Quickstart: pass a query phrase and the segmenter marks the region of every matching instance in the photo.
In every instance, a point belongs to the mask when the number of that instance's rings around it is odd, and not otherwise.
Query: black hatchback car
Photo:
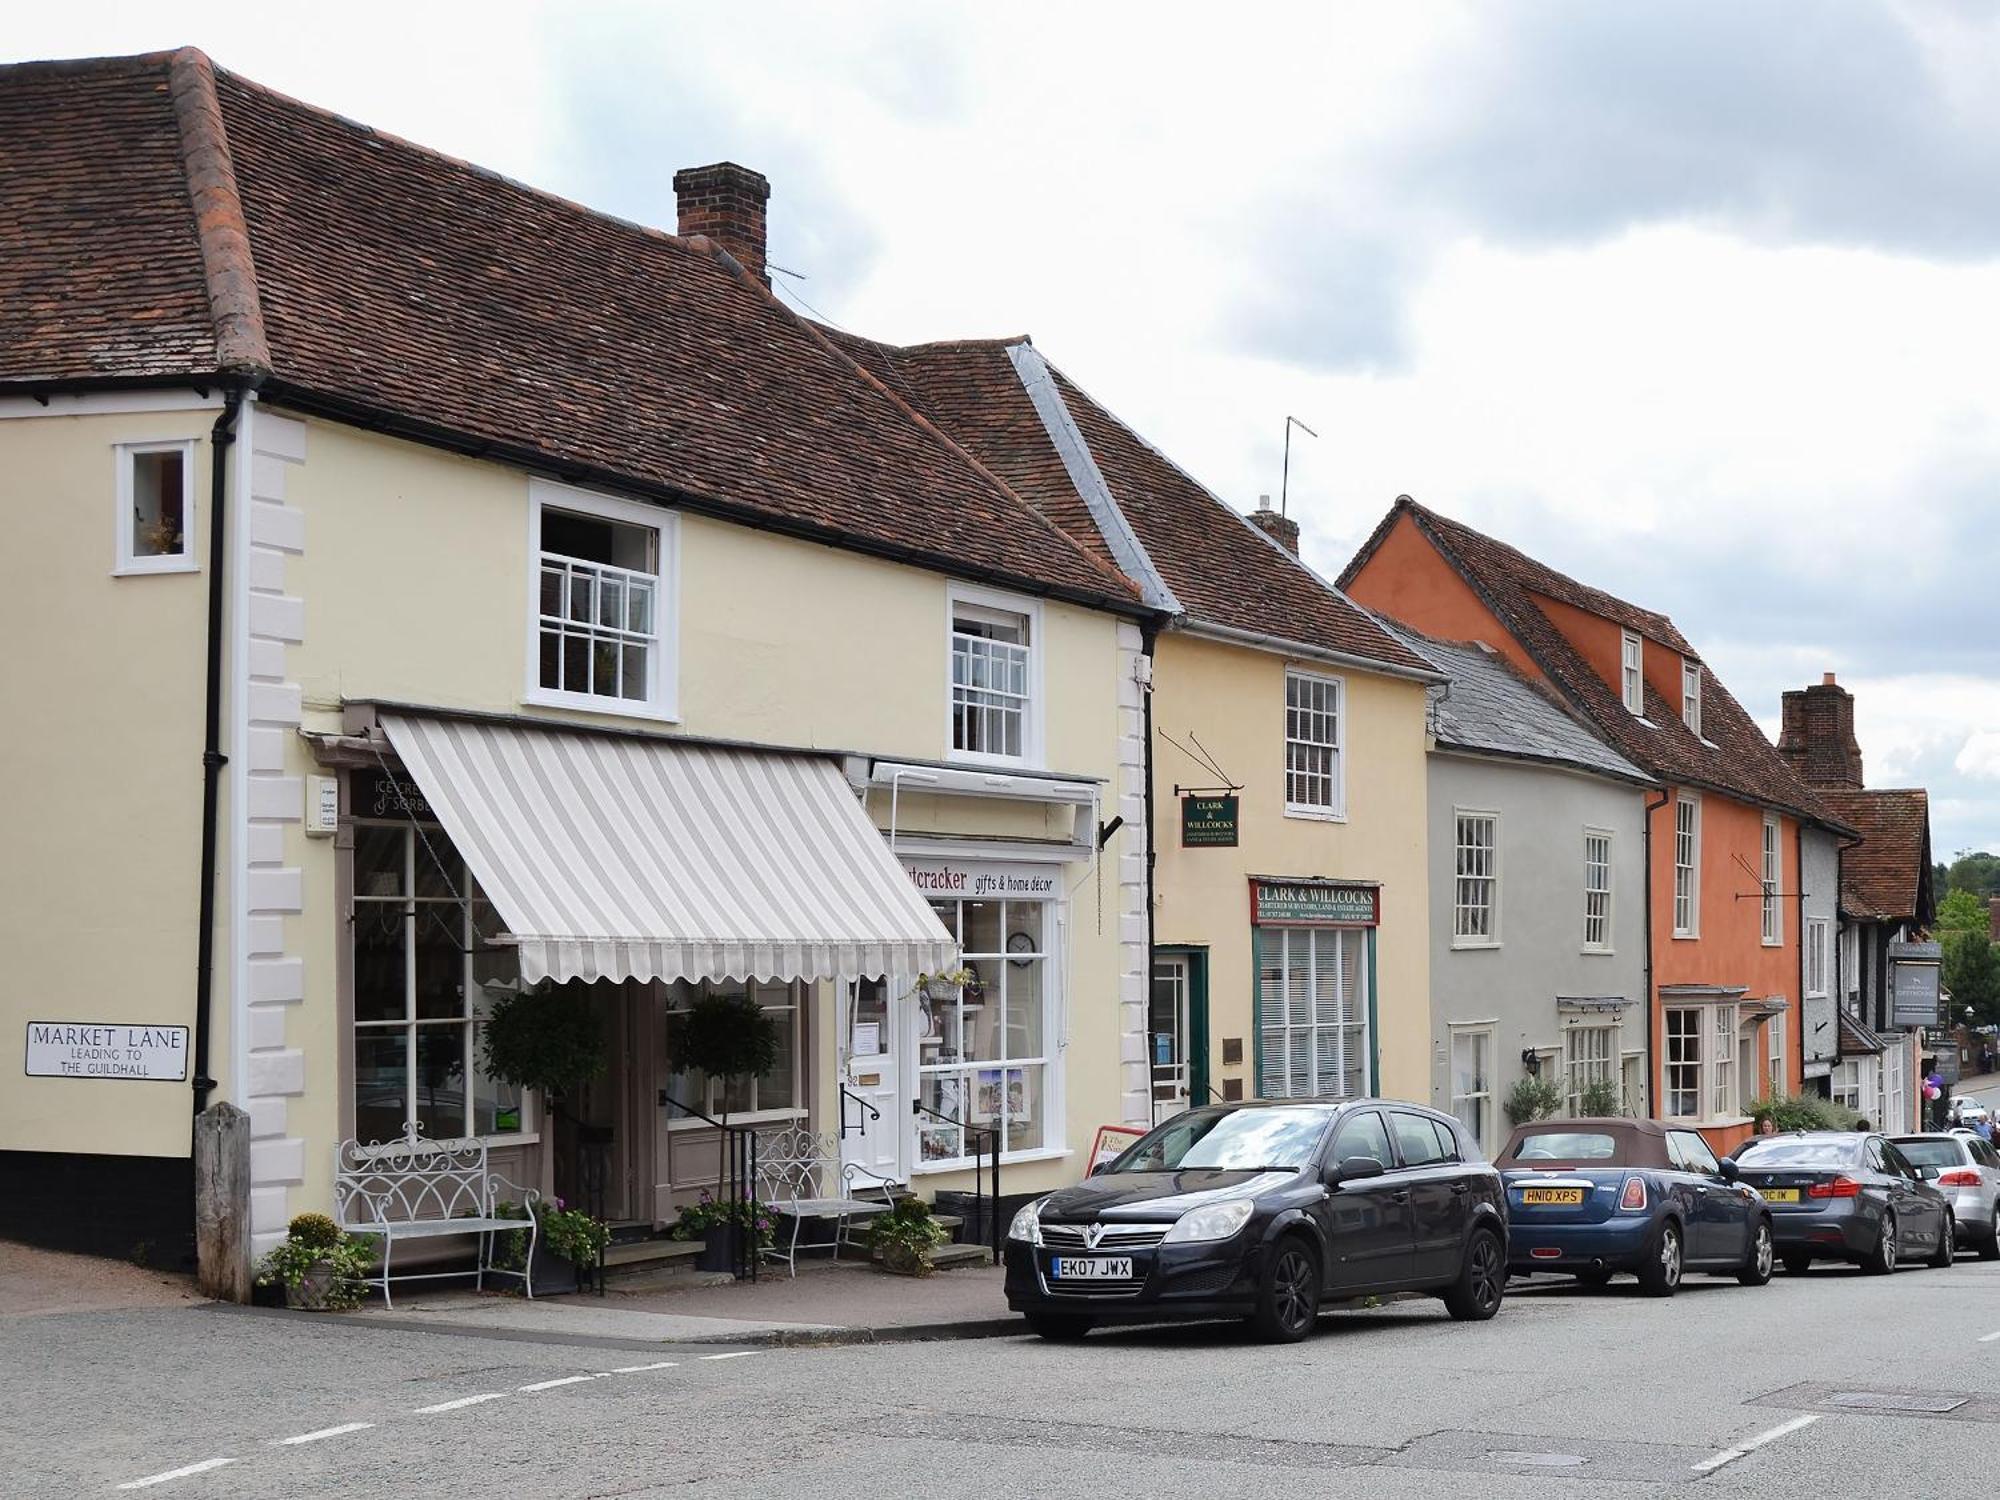
[[[1743,1181],[1755,1188],[1769,1207],[1778,1253],[1789,1273],[1803,1273],[1815,1259],[1845,1260],[1877,1274],[1887,1274],[1914,1254],[1922,1253],[1928,1265],[1947,1268],[1954,1259],[1955,1228],[1950,1200],[1928,1183],[1895,1145],[1879,1135],[1842,1132],[1793,1132],[1753,1138],[1735,1152]]]
[[[1271,1341],[1296,1341],[1312,1329],[1322,1302],[1412,1289],[1440,1295],[1453,1318],[1482,1321],[1498,1311],[1507,1277],[1506,1218],[1500,1178],[1449,1116],[1397,1100],[1344,1102],[1246,1103],[1190,1109],[1153,1130],[1088,1179],[1025,1206],[1013,1220],[1006,1248],[1007,1300],[1043,1338],[1075,1338],[1097,1323],[1242,1317]]]

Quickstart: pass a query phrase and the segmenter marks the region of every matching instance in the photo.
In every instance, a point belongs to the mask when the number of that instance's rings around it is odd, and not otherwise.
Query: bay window
[[[932,909],[960,945],[966,981],[961,985],[930,985],[918,998],[919,1100],[929,1112],[917,1115],[918,1160],[923,1167],[954,1166],[991,1148],[987,1130],[999,1132],[1003,1154],[1059,1148],[1064,1140],[1061,1124],[1054,1119],[1058,967],[1050,961],[1056,945],[1055,907],[1048,902],[1008,900],[933,900]]]
[[[1732,1002],[1698,1006],[1670,1007],[1664,1011],[1665,1045],[1664,1064],[1665,1116],[1678,1119],[1733,1118],[1738,1111],[1739,1061],[1738,1006]]]

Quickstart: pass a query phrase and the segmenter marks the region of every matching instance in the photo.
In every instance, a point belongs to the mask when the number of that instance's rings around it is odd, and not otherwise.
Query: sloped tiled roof
[[[1628,712],[1610,685],[1594,670],[1536,601],[1537,594],[1609,618],[1695,661],[1699,657],[1669,619],[1575,582],[1476,530],[1442,516],[1402,496],[1340,576],[1343,585],[1350,583],[1399,519],[1407,516],[1511,633],[1572,706],[1622,755],[1662,781],[1714,790],[1831,826],[1844,826],[1792,772],[1763,733],[1713,673],[1704,666],[1701,720],[1703,736],[1698,738],[1682,724],[1679,703],[1669,703],[1648,683],[1643,719]]]
[[[1490,648],[1477,644],[1439,641],[1401,626],[1390,626],[1391,631],[1448,675],[1449,683],[1433,692],[1432,718],[1437,744],[1444,749],[1456,749],[1569,767],[1651,786],[1653,778],[1606,744],[1587,724],[1559,702],[1551,690],[1529,678]]]
[[[1184,614],[1196,621],[1312,647],[1401,674],[1430,675],[1432,667],[1298,558],[1257,529],[1036,354],[1032,362],[1045,368],[1118,516]],[[842,344],[1107,565],[1118,566],[1118,552],[1069,471],[1015,364],[1025,340],[964,341],[896,348],[841,334]]]
[[[1817,795],[1840,819],[1860,832],[1863,842],[1840,851],[1841,909],[1848,915],[1869,921],[1928,923],[1932,918],[1930,884],[1932,879],[1927,792],[1923,789],[1819,789]]]
[[[610,217],[300,103],[220,70],[191,49],[143,58],[0,69],[0,388],[110,376],[199,375],[217,370],[229,282],[205,234],[241,225],[269,356],[266,395],[284,403],[830,543],[907,558],[922,565],[1137,610],[1138,592],[703,238],[680,238]]]

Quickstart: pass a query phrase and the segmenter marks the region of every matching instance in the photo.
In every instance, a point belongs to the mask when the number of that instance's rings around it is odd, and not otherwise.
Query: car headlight
[[[1254,1207],[1252,1200],[1245,1198],[1200,1207],[1183,1214],[1168,1231],[1162,1243],[1206,1242],[1227,1239],[1241,1230],[1251,1217]]]
[[[1042,1243],[1039,1219],[1040,1200],[1034,1200],[1023,1206],[1014,1217],[1008,1230],[1007,1239],[1038,1246]]]

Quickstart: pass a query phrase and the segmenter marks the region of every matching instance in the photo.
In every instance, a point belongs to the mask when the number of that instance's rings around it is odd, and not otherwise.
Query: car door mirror
[[[1352,1156],[1341,1159],[1329,1174],[1329,1186],[1381,1176],[1385,1170],[1384,1164],[1378,1159],[1370,1156]]]
[[[1734,1183],[1741,1177],[1740,1163],[1732,1157],[1724,1157],[1719,1162],[1719,1175],[1727,1182]]]
[[[1931,1165],[1920,1165],[1917,1170],[1921,1180],[1931,1181],[1940,1176],[1940,1169]]]

